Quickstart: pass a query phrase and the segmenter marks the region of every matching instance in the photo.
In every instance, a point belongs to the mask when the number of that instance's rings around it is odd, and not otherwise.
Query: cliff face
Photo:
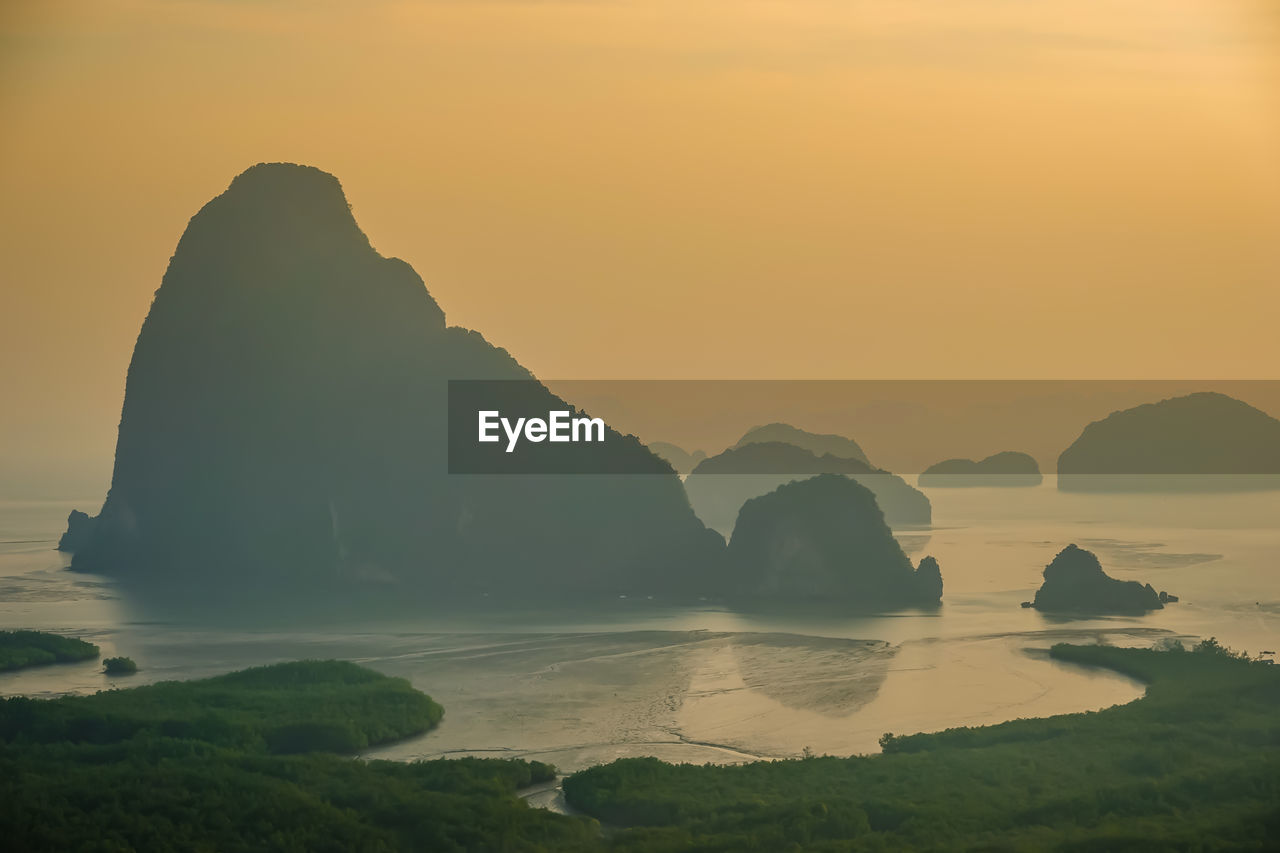
[[[1280,482],[1280,420],[1224,394],[1205,392],[1175,398],[1116,412],[1087,426],[1077,440],[1060,455],[1058,465],[1060,489],[1086,489],[1131,486],[1138,488],[1248,488],[1252,478],[1257,486],[1275,488]]]
[[[1023,487],[1040,485],[1043,478],[1035,459],[1026,453],[1006,451],[995,454],[979,461],[967,459],[950,459],[932,465],[920,474],[917,484],[923,487]]]
[[[337,179],[315,168],[267,163],[248,169],[192,219],[175,252],[139,336],[129,369],[111,489],[97,521],[79,525],[73,567],[130,577],[225,580],[229,582],[340,587],[361,580],[423,586],[436,593],[531,589],[546,593],[701,590],[701,572],[720,557],[724,543],[696,519],[675,475],[623,477],[561,476],[450,477],[446,472],[447,379],[533,379],[512,357],[473,331],[446,326],[443,312],[407,263],[378,255],[355,223]],[[642,445],[608,432],[618,453],[651,455]],[[549,409],[566,407],[539,385]]]
[[[942,594],[942,578],[935,559],[926,556],[915,571],[889,529],[871,491],[848,477],[827,473],[805,480],[784,484],[771,493],[746,501],[739,514],[727,552],[726,570],[732,595],[771,600],[839,600],[860,608],[874,609],[937,604]]]
[[[72,510],[68,518],[67,529],[62,535],[57,546],[57,551],[74,552],[92,537],[96,521],[82,511]]]
[[[873,467],[861,460],[827,454],[820,457],[805,449],[782,442],[747,443],[701,461],[684,481],[691,502],[701,518],[714,529],[731,530],[740,509],[748,499],[769,493],[782,484],[819,474],[832,473],[847,475],[871,490],[886,520],[893,526],[925,525],[931,522],[931,504],[926,496],[895,475]]]
[[[1144,585],[1136,581],[1123,581],[1107,576],[1093,553],[1072,544],[1063,549],[1044,570],[1044,582],[1036,594],[1031,606],[1039,610],[1092,614],[1115,613],[1143,613],[1150,610],[1162,609],[1162,597],[1149,584]]]

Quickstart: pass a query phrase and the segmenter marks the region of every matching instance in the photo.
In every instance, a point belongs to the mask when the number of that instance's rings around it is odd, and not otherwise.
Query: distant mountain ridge
[[[668,461],[679,474],[687,474],[703,460],[708,456],[703,450],[687,451],[677,445],[665,442],[650,442],[646,445],[654,453]]]

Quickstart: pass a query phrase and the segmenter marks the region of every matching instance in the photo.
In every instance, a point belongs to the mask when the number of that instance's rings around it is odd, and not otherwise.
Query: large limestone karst
[[[650,476],[454,476],[447,474],[446,385],[449,379],[534,379],[510,355],[471,330],[447,326],[444,314],[409,264],[378,254],[357,225],[336,177],[314,168],[277,162],[250,167],[192,218],[177,247],[138,338],[128,373],[111,488],[99,515],[90,522],[73,517],[74,568],[191,586],[324,590],[384,582],[432,596],[454,594],[707,593],[724,541],[696,518],[674,472],[636,440],[610,431],[604,446]],[[567,408],[538,383],[529,383],[548,408]]]
[[[747,501],[740,510],[726,556],[726,595],[777,602],[790,600],[837,601],[861,610],[936,605],[942,594],[942,579],[936,560],[926,556],[915,570],[889,528],[871,490],[841,474],[826,474],[781,485],[770,493]]]
[[[829,454],[818,456],[808,450],[783,442],[774,441],[748,444],[729,449],[698,464],[684,481],[691,502],[701,519],[714,529],[725,531],[731,530],[740,509],[747,500],[768,493],[785,483],[823,473],[845,474],[871,490],[889,524],[896,527],[926,525],[931,522],[931,504],[925,495],[894,474],[873,467],[861,460]]]
[[[1215,392],[1200,392],[1118,411],[1089,425],[1058,459],[1059,488],[1071,490],[1135,489],[1139,490],[1280,488],[1280,420],[1237,399]]]

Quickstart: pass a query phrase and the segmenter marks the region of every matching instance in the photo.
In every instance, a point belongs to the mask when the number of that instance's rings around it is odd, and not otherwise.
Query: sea
[[[1268,657],[1280,648],[1280,491],[1112,494],[1065,492],[1049,476],[1039,488],[930,488],[934,522],[930,528],[894,531],[913,560],[930,553],[941,565],[945,590],[941,608],[867,615],[835,610],[743,612],[710,602],[680,606],[639,596],[587,607],[404,608],[389,614],[340,612],[316,625],[280,618],[191,618],[140,608],[111,579],[67,571],[68,556],[54,550],[71,508],[97,510],[93,500],[0,501],[0,629],[38,629],[82,638],[100,645],[103,656],[127,655],[140,665],[135,676],[106,676],[96,660],[0,674],[0,696],[52,697],[206,676],[283,660],[340,658],[407,679],[447,709],[441,726],[423,736],[371,749],[366,757],[407,760],[467,755],[525,758],[553,763],[564,773],[627,756],[654,756],[672,762],[729,763],[809,755],[875,754],[880,737],[1106,708],[1140,698],[1144,686],[1119,674],[1053,661],[1047,649],[1059,642],[1144,646],[1212,637],[1234,649]],[[1071,542],[1095,552],[1112,577],[1141,581],[1179,596],[1179,602],[1143,616],[1067,618],[1020,607],[1035,594],[1045,564]],[[539,793],[552,808],[559,791],[549,788]]]

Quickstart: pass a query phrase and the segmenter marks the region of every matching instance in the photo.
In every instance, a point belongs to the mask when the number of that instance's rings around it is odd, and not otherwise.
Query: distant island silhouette
[[[855,459],[870,465],[870,461],[860,446],[852,439],[841,435],[813,433],[786,423],[772,423],[766,425],[754,427],[746,432],[733,447],[738,448],[751,444],[781,442],[805,449],[817,456],[831,455],[837,457]]]
[[[950,459],[932,465],[920,474],[917,481],[919,486],[940,488],[957,487],[1027,487],[1041,485],[1043,478],[1035,458],[1023,452],[1006,451],[991,455],[979,461],[967,459]]]
[[[700,462],[685,480],[685,489],[698,516],[714,529],[727,530],[733,526],[739,510],[748,499],[765,494],[790,481],[827,473],[847,475],[870,489],[889,524],[893,526],[928,525],[931,520],[931,506],[927,497],[901,478],[858,459],[831,455],[818,456],[806,449],[778,441],[739,445]]]
[[[337,178],[316,168],[275,162],[251,167],[195,215],[181,238],[138,337],[128,373],[110,492],[96,518],[73,513],[62,546],[75,552],[71,566],[155,585],[167,582],[193,596],[202,588],[318,594],[380,585],[423,596],[711,593],[725,542],[694,515],[677,476],[639,442],[610,430],[604,446],[653,476],[448,476],[446,472],[446,379],[534,379],[511,355],[471,330],[446,325],[444,313],[408,263],[378,254],[356,223]],[[528,383],[542,411],[567,407],[539,383]]]
[[[936,560],[926,556],[915,570],[890,530],[871,490],[842,474],[822,474],[812,478],[783,484],[768,494],[747,500],[739,512],[728,548],[729,595],[776,600],[843,601],[860,608],[873,609],[937,604],[942,594],[942,577]]]
[[[670,463],[678,474],[689,474],[707,455],[704,451],[700,450],[689,452],[674,444],[663,442],[649,442],[647,445],[650,450]]]
[[[1110,490],[1158,491],[1165,490],[1231,490],[1257,488],[1280,488],[1280,420],[1237,399],[1215,392],[1200,392],[1118,411],[1088,425],[1077,439],[1060,455],[1058,462],[1058,488],[1079,491]]]
[[[1025,604],[1041,611],[1086,614],[1139,614],[1163,608],[1164,602],[1177,601],[1177,597],[1164,592],[1157,593],[1151,585],[1133,581],[1123,581],[1107,576],[1095,554],[1070,543],[1043,570],[1044,581],[1032,601]]]

